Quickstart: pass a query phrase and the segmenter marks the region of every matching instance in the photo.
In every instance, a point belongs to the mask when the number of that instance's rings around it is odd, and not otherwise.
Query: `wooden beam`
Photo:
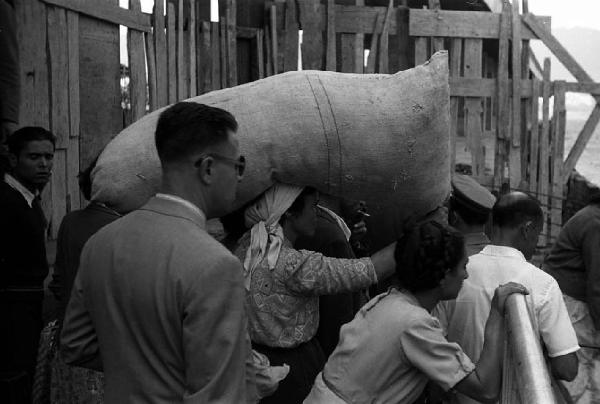
[[[393,4],[394,0],[389,0],[389,5],[385,17],[379,45],[378,50],[378,73],[388,74],[389,70],[389,27],[393,8]]]
[[[165,32],[165,26],[164,5],[163,1],[154,1],[153,15],[154,29],[152,33],[154,40],[155,59],[156,69],[156,96],[157,100],[156,105],[159,108],[168,105],[169,101],[168,57],[166,33]]]
[[[176,77],[177,81],[177,101],[179,101],[188,98],[188,86],[186,80],[187,72],[184,60],[185,58],[186,47],[184,45],[184,23],[185,25],[184,16],[184,0],[177,0],[176,35],[176,42],[177,44],[176,49],[177,73]]]
[[[321,22],[321,26],[317,18],[320,14],[323,18],[322,8],[318,2],[313,0],[297,0],[299,7],[300,24],[303,31],[303,39],[301,47],[302,59],[302,67],[306,70],[321,70],[323,66],[323,48],[322,31],[326,29],[326,25]]]
[[[270,35],[271,42],[272,68],[273,74],[279,74],[278,63],[279,58],[278,45],[277,20],[276,4],[272,4],[270,8],[270,21],[271,37]]]
[[[539,80],[534,79],[532,88],[533,92],[531,99],[531,109],[532,113],[531,120],[532,124],[531,131],[530,162],[530,173],[529,182],[530,192],[537,195],[539,152],[539,140],[540,136],[539,113],[539,98],[541,90],[541,84]]]
[[[106,2],[100,1],[64,0],[41,0],[46,3],[84,14],[88,16],[140,31],[148,32],[152,32],[151,20],[149,15],[138,11],[127,10],[116,5],[112,5]]]
[[[385,17],[381,18],[377,17],[375,21],[376,26],[372,35],[369,48],[369,52],[365,69],[365,74],[371,74],[375,73],[375,69],[377,57],[378,49],[378,43],[379,35],[383,27],[383,20]]]
[[[166,40],[167,44],[168,66],[168,77],[167,81],[168,85],[168,101],[170,105],[178,101],[177,94],[177,63],[176,50],[177,46],[176,35],[176,16],[175,5],[171,2],[167,2],[167,33]]]
[[[600,121],[600,104],[596,104],[591,114],[584,124],[584,126],[578,136],[575,143],[572,147],[564,164],[564,168],[563,169],[564,175],[563,179],[566,183],[572,171],[575,169],[577,162],[583,153],[588,143],[595,131],[597,126]]]
[[[563,175],[564,140],[565,140],[566,124],[565,90],[563,81],[556,81],[554,88],[553,140],[552,138],[553,166],[553,184],[550,237],[552,242],[557,239],[562,223],[562,201],[564,184]]]
[[[197,94],[197,87],[198,89],[197,80],[198,75],[197,64],[197,56],[196,54],[197,50],[196,37],[197,33],[196,22],[197,15],[196,8],[196,0],[189,1],[190,10],[188,18],[188,42],[189,50],[188,48],[189,60],[188,70],[189,82],[189,97],[195,97]]]
[[[512,125],[511,130],[509,157],[510,186],[514,187],[520,187],[522,176],[521,153],[521,100],[517,97],[512,96],[511,99],[511,121]],[[520,78],[522,69],[521,62],[521,24],[519,24],[520,16],[519,1],[513,0],[512,5],[512,14],[511,18],[512,22],[512,75],[513,79],[512,84],[513,94],[518,94],[520,91]]]
[[[458,97],[451,97],[450,100],[451,127],[450,164],[451,173],[455,172],[456,156],[456,141],[459,131],[458,123],[459,101]],[[463,38],[452,38],[450,41],[450,48],[449,53],[450,61],[449,66],[450,80],[457,80],[461,74],[462,58],[462,50]]]
[[[414,62],[415,66],[421,65],[427,61],[429,53],[428,48],[428,38],[424,37],[416,37],[414,45]]]
[[[335,7],[334,0],[328,0],[327,5],[327,27],[326,50],[326,65],[325,69],[331,71],[336,71],[336,66],[337,62],[336,57],[336,43],[335,20]]]
[[[236,25],[237,18],[236,9],[236,0],[228,0],[227,3],[226,17],[227,31],[227,50],[228,72],[228,78],[227,82],[229,88],[238,85],[237,56],[237,48]]]
[[[566,82],[565,85],[566,92],[588,93],[593,96],[600,96],[600,83],[594,82]]]
[[[148,83],[149,103],[150,111],[155,111],[158,107],[157,85],[156,64],[156,54],[154,46],[154,38],[152,33],[146,33],[145,38],[146,60],[148,72]]]
[[[483,135],[481,115],[482,109],[482,98],[478,97],[467,97],[465,100],[465,115],[466,119],[465,126],[467,140],[472,158],[472,166],[473,174],[478,176],[484,174],[485,165],[482,140]],[[465,78],[470,78],[481,79],[482,73],[483,40],[479,39],[466,38],[464,41],[464,74]]]
[[[410,36],[480,38],[497,39],[500,35],[500,18],[501,14],[495,13],[472,11],[456,11],[440,10],[436,11],[417,9],[410,9],[409,32]],[[524,24],[524,20],[521,18],[521,24],[517,24],[523,39],[538,39],[537,35]],[[549,30],[551,22],[550,17],[532,17],[536,23],[544,27]],[[513,22],[511,21],[509,28],[512,32],[513,26]]]
[[[451,96],[472,97],[493,97],[498,95],[498,83],[497,79],[489,78],[449,77],[450,93]],[[520,88],[521,98],[531,98],[533,81],[531,80],[522,80]],[[510,79],[505,81],[507,87],[505,93],[507,96],[512,97],[513,93],[512,84],[512,80]]]
[[[547,236],[548,211],[546,207],[548,200],[549,187],[550,183],[549,170],[550,165],[549,152],[550,126],[550,98],[552,89],[551,86],[551,67],[550,58],[545,58],[543,66],[542,100],[542,122],[539,145],[539,166],[538,189],[538,195],[542,202],[542,207],[545,218],[542,233]],[[540,243],[545,245],[545,242]]]
[[[497,108],[496,121],[496,138],[494,164],[494,184],[498,189],[502,186],[506,177],[506,163],[508,156],[507,138],[509,140],[509,124],[510,120],[509,107],[510,98],[509,91],[512,87],[508,81],[509,40],[511,21],[510,7],[503,1],[503,9],[500,15],[499,28],[499,52],[497,72],[497,94],[496,102]]]
[[[219,22],[210,22],[211,33],[210,37],[211,41],[211,86],[212,90],[216,90],[221,89],[221,59],[220,54],[221,50],[220,45],[220,37]]]

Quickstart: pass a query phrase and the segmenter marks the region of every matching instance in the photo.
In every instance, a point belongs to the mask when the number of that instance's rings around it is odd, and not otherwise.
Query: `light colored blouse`
[[[303,250],[298,251],[292,248],[288,240],[284,240],[275,268],[270,270],[265,258],[253,271],[246,299],[246,305],[250,335],[253,342],[272,347],[291,348],[308,341],[315,336],[319,322],[319,296],[363,289],[377,282],[375,270],[370,258],[352,259],[340,259],[326,257],[319,253]],[[241,240],[234,254],[243,261],[249,246],[248,232]]]
[[[304,402],[308,404],[359,403],[412,403],[420,396],[429,379],[448,391],[476,368],[458,344],[448,342],[437,319],[421,306],[412,294],[393,289],[376,297],[360,309],[352,321],[341,328],[340,341],[315,383],[311,392]]]

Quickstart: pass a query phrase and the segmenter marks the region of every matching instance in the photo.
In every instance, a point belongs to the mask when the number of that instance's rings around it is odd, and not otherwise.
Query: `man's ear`
[[[196,168],[198,172],[200,179],[206,184],[210,184],[213,182],[214,166],[214,161],[212,157],[206,157],[198,164],[196,164]]]

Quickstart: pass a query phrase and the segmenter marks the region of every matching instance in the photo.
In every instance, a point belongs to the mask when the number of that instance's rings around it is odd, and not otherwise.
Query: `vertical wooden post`
[[[410,67],[409,52],[409,35],[408,26],[409,14],[408,1],[406,0],[402,0],[402,6],[397,8],[397,26],[398,58],[398,70],[405,70]]]
[[[277,9],[275,4],[272,4],[270,10],[270,20],[271,36],[271,40],[272,64],[273,74],[279,74],[278,63],[279,58],[278,45],[277,22]]]
[[[327,5],[327,32],[326,55],[326,70],[332,71],[336,71],[337,60],[336,59],[336,42],[335,19],[335,5],[334,0],[328,0]]]
[[[431,45],[432,49],[431,52],[432,54],[439,51],[444,49],[444,39],[441,37],[432,37],[431,40]],[[432,10],[439,10],[441,9],[440,0],[428,0],[429,9]]]
[[[375,24],[371,38],[369,50],[369,54],[367,58],[367,63],[365,69],[365,73],[370,74],[375,73],[375,67],[377,58],[378,40],[380,34],[383,28],[383,19],[379,13],[375,20]]]
[[[220,45],[220,37],[219,22],[210,22],[211,28],[211,47],[210,45],[211,53],[211,74],[212,90],[217,90],[221,88],[221,58],[220,54],[221,50]]]
[[[429,52],[428,49],[428,38],[424,37],[416,37],[414,46],[415,56],[415,66],[425,63],[428,59]]]
[[[555,241],[560,231],[562,223],[562,212],[563,190],[564,186],[562,168],[563,170],[564,144],[566,125],[565,88],[565,81],[556,81],[554,84],[554,104],[553,125],[552,148],[552,156],[553,166],[552,173],[553,183],[552,202],[551,225],[550,232],[551,242]]]
[[[168,74],[168,62],[166,43],[164,8],[164,0],[155,0],[153,10],[153,35],[154,41],[156,72],[156,95],[157,99],[156,106],[161,107],[167,105],[169,101],[169,91],[168,87],[169,83]]]
[[[265,69],[264,48],[264,31],[261,29],[257,29],[257,33],[256,40],[257,50],[258,78],[262,80],[265,76],[264,69]]]
[[[459,103],[459,97],[454,96],[450,98],[451,129],[451,149],[450,147],[451,155],[451,172],[455,172],[456,158],[456,142],[459,131],[458,123]],[[460,77],[461,73],[462,57],[462,38],[450,38],[450,63],[449,68],[451,77]]]
[[[168,65],[168,103],[171,104],[178,101],[177,94],[177,59],[176,22],[176,13],[174,4],[167,0],[167,43]]]
[[[285,35],[284,42],[285,46],[284,53],[284,71],[295,71],[298,67],[298,54],[299,34],[299,30],[297,17],[296,4],[295,0],[287,0],[285,7]]]
[[[183,10],[184,4],[184,0],[177,0],[176,30],[176,52],[177,78],[177,101],[188,98],[186,77],[187,75],[187,71],[184,60],[185,60],[185,54],[186,50],[184,44],[184,14]]]
[[[520,151],[521,143],[521,76],[522,69],[521,52],[521,27],[519,1],[513,0],[512,5],[512,101],[512,113],[511,117],[512,121],[511,145],[509,153],[509,161],[510,183],[513,188],[520,186],[521,178],[521,155]]]
[[[188,31],[189,59],[189,69],[188,73],[189,77],[189,97],[196,97],[198,85],[197,82],[198,75],[197,62],[197,57],[196,53],[198,48],[196,37],[197,32],[196,21],[197,14],[196,9],[196,0],[190,0],[190,7]]]
[[[198,93],[203,94],[212,90],[212,52],[211,45],[212,41],[211,34],[211,23],[207,21],[201,21],[201,34],[199,38],[198,57],[199,64],[198,65],[198,84],[199,88]]]
[[[531,135],[530,158],[530,168],[529,189],[532,194],[537,194],[538,180],[539,143],[540,130],[539,119],[539,101],[541,84],[539,80],[534,78],[532,82],[531,114]]]
[[[236,25],[237,21],[236,6],[236,0],[228,0],[226,13],[227,35],[227,42],[228,80],[227,78],[228,87],[236,86],[238,83],[237,58],[237,30]]]
[[[393,11],[393,0],[389,0],[389,2],[384,21],[382,30],[381,37],[378,49],[378,73],[387,74],[389,73],[389,28],[391,19],[391,15]]]
[[[303,39],[301,48],[303,69],[308,70],[322,70],[323,64],[322,58],[323,52],[322,32],[319,25],[320,15],[319,16],[320,2],[312,0],[297,0],[299,7],[300,24],[303,31]]]
[[[144,49],[144,44],[143,33],[130,28],[128,31],[128,36],[129,74],[129,91],[131,103],[132,119],[133,123],[145,115],[146,111],[146,71]],[[140,0],[129,0],[129,8],[134,11],[141,12]]]
[[[539,166],[538,189],[538,195],[542,203],[542,208],[544,212],[545,219],[542,234],[547,239],[539,241],[543,246],[548,242],[549,234],[547,226],[548,221],[549,189],[549,164],[550,166],[549,154],[550,110],[551,83],[550,79],[551,67],[549,58],[546,58],[543,63],[542,104],[542,123],[540,135],[539,150]]]
[[[482,98],[468,97],[465,100],[465,111],[466,123],[465,125],[467,141],[472,157],[472,171],[474,176],[480,176],[484,174],[485,162],[483,156],[483,151],[482,138],[483,136],[481,114],[482,110]],[[482,66],[483,44],[481,39],[466,38],[464,41],[465,52],[464,53],[464,75],[468,78],[482,78]]]
[[[220,17],[219,28],[220,33],[219,37],[220,57],[220,82],[221,88],[227,88],[228,86],[227,80],[228,76],[228,61],[227,30],[227,23],[226,19],[222,16]]]
[[[81,196],[79,188],[78,176],[80,169],[79,137],[80,133],[80,105],[79,82],[80,75],[79,68],[79,14],[72,11],[66,11],[67,34],[68,72],[69,114],[69,142],[67,154],[67,212],[79,209],[81,205]]]

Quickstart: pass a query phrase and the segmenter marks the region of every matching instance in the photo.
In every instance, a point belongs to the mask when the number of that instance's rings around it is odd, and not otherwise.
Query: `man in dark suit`
[[[65,316],[61,338],[63,358],[68,363],[105,371],[105,399],[106,403],[129,402],[160,403],[243,403],[247,396],[245,364],[250,352],[244,303],[245,294],[241,263],[206,231],[206,219],[222,216],[231,209],[245,166],[244,158],[240,156],[236,137],[237,123],[232,115],[224,110],[196,103],[180,102],[166,109],[159,117],[155,134],[156,146],[162,167],[163,186],[161,191],[143,206],[99,230],[85,245]]]
[[[48,272],[45,243],[46,220],[40,204],[40,193],[50,178],[55,145],[55,137],[45,129],[37,127],[26,127],[18,130],[8,138],[10,170],[0,179],[0,320],[4,325],[0,334],[0,378],[2,379],[0,396],[5,397],[7,393],[27,401],[31,391],[31,385],[35,366],[39,336],[42,326],[42,304],[44,293],[43,284]]]

